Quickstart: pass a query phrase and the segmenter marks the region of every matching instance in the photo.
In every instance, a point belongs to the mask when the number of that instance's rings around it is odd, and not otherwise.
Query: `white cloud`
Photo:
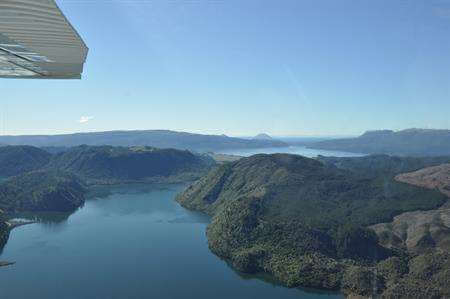
[[[95,117],[91,116],[81,116],[79,120],[77,121],[80,123],[86,123],[93,119]]]

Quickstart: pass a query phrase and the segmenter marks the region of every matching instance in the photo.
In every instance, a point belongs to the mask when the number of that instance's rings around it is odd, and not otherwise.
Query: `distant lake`
[[[321,150],[317,149],[311,149],[304,146],[289,146],[287,147],[261,148],[251,149],[233,150],[229,150],[221,151],[220,153],[233,155],[246,156],[250,156],[256,154],[267,153],[265,154],[284,153],[295,154],[300,155],[311,158],[316,157],[319,155],[325,156],[346,157],[353,157],[364,156],[367,154],[362,154],[346,152],[338,151]]]
[[[0,268],[1,298],[13,299],[18,298],[93,298],[97,299],[106,298],[193,298],[197,299],[206,298],[253,298],[257,299],[274,298],[344,298],[338,294],[316,291],[285,288],[256,276],[242,275],[234,271],[224,262],[210,252],[208,248],[205,231],[209,218],[204,215],[186,210],[173,201],[175,196],[186,185],[128,185],[122,186],[97,188],[83,207],[72,214],[53,213],[17,216],[21,218],[36,217],[41,223],[22,226],[13,230],[0,258],[0,260],[16,261],[16,265]]]

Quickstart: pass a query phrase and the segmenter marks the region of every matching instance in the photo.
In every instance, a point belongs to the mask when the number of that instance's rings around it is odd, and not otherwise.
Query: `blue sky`
[[[122,129],[169,129],[202,133],[241,135],[252,135],[263,132],[275,135],[352,135],[371,129],[401,129],[414,127],[450,129],[450,0],[352,1],[282,0],[278,1],[248,0],[205,1],[85,0],[56,0],[91,49],[81,81],[0,80],[1,95],[0,100],[0,134],[45,134]]]

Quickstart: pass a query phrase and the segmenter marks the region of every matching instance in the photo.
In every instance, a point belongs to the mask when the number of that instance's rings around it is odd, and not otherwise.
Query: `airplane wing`
[[[52,79],[80,79],[83,71],[83,66],[87,56],[88,49],[82,39],[63,14],[54,0],[0,0],[0,78],[29,78]]]

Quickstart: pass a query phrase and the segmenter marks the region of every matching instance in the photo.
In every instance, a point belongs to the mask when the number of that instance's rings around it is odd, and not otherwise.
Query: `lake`
[[[0,260],[16,261],[16,265],[0,268],[0,297],[12,299],[19,298],[77,298],[245,298],[344,298],[338,294],[309,290],[284,288],[262,277],[245,275],[235,272],[223,261],[211,253],[208,248],[205,231],[209,218],[204,215],[184,209],[174,201],[175,195],[184,189],[186,185],[125,185],[112,187],[97,187],[83,206],[72,214],[51,213],[28,215],[20,215],[20,219],[34,217],[39,223],[21,226],[13,230],[0,258]]]
[[[304,146],[296,146],[292,145],[294,146],[283,147],[265,148],[229,150],[221,151],[219,153],[226,154],[242,156],[252,156],[250,155],[265,153],[265,154],[282,153],[296,154],[311,158],[316,157],[320,155],[324,156],[347,157],[354,157],[365,156],[366,154],[353,153],[338,151],[321,150],[317,149],[311,149]]]

